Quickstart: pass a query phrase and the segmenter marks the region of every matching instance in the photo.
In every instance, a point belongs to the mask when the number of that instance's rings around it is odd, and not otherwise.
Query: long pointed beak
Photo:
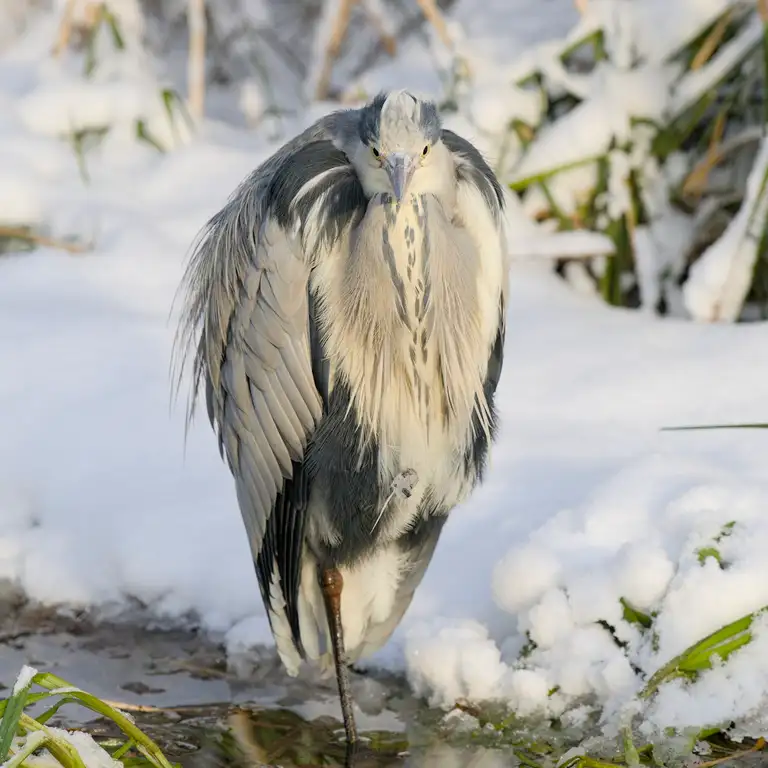
[[[415,169],[414,159],[403,153],[393,153],[387,158],[386,167],[392,186],[395,197],[398,203],[402,201],[412,177]]]

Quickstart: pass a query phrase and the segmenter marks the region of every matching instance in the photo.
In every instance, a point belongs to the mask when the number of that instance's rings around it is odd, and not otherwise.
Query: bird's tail
[[[341,614],[347,662],[351,664],[374,653],[387,642],[411,602],[416,585],[403,582],[405,554],[394,544],[351,567],[343,567],[339,569],[343,579],[341,602]],[[305,549],[302,566],[298,606],[301,648],[298,647],[293,637],[280,590],[273,590],[269,608],[273,634],[279,655],[288,673],[293,676],[299,673],[303,661],[308,662],[323,674],[331,675],[335,668],[323,596],[318,579],[318,564],[314,557]]]

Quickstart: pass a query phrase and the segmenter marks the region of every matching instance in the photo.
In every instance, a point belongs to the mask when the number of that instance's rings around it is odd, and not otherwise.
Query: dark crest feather
[[[367,104],[360,110],[359,125],[359,132],[360,138],[364,144],[370,144],[379,141],[379,133],[381,112],[388,95],[386,92],[380,92]]]
[[[367,104],[360,110],[359,127],[359,135],[362,142],[369,145],[377,143],[380,139],[380,125],[382,108],[390,93],[386,92],[380,92]],[[414,103],[419,105],[419,125],[430,142],[435,142],[440,138],[441,122],[436,104],[431,101],[420,100],[408,92]]]
[[[422,101],[420,108],[420,126],[429,140],[434,143],[441,137],[442,125],[437,106],[434,102],[428,101]]]

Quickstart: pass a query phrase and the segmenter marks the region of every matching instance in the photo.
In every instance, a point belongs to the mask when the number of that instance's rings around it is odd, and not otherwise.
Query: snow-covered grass
[[[522,194],[526,212],[560,230],[591,230],[607,234],[615,244],[614,256],[565,261],[564,276],[581,290],[602,295],[608,303],[703,320],[734,320],[765,312],[762,265],[764,260],[762,186],[764,164],[758,149],[764,123],[765,71],[764,23],[755,4],[738,0],[678,0],[672,8],[663,0],[599,0],[588,3],[585,14],[559,45],[545,44],[522,56],[513,68],[516,86],[509,98],[520,104],[519,91],[538,98],[538,112],[515,113],[503,166],[514,188]]]
[[[404,671],[414,690],[435,706],[451,707],[458,700],[493,701],[508,711],[574,724],[596,718],[610,735],[630,720],[649,741],[669,727],[680,733],[734,723],[754,736],[767,727],[768,634],[762,617],[750,623],[751,640],[708,670],[699,657],[695,676],[669,676],[648,699],[639,696],[654,674],[712,633],[768,605],[766,432],[660,432],[667,425],[766,421],[768,325],[701,325],[614,308],[572,290],[551,271],[552,255],[611,254],[612,243],[599,233],[549,231],[510,194],[509,232],[514,255],[505,367],[499,395],[502,428],[485,485],[451,518],[423,584],[395,637],[371,662]],[[203,222],[220,207],[239,181],[276,146],[261,133],[239,130],[212,119],[175,140],[163,109],[147,114],[164,85],[150,63],[114,50],[91,78],[84,78],[77,57],[54,63],[43,57],[56,26],[45,18],[0,57],[0,224],[25,225],[59,239],[75,235],[94,247],[76,255],[50,246],[0,259],[0,568],[0,577],[18,584],[31,600],[65,608],[84,607],[106,617],[140,612],[160,622],[193,622],[223,637],[233,658],[271,640],[231,482],[205,419],[194,423],[184,446],[184,403],[171,407],[169,365],[175,318],[169,314],[190,244]],[[458,38],[478,80],[471,111],[448,115],[448,125],[491,147],[481,128],[508,118],[488,96],[496,89],[489,61],[503,46],[487,24],[480,47],[467,31]],[[405,84],[407,71],[438,95],[439,80],[415,43],[365,78],[366,85]],[[77,128],[109,126],[97,147],[83,150],[88,172],[85,182],[67,134],[71,114]],[[163,152],[135,135],[139,117],[170,141]],[[326,106],[317,105],[283,127],[291,135]],[[536,0],[521,28],[547,27]],[[477,26],[480,13],[466,0],[454,12]],[[666,221],[673,243],[685,238],[685,222]],[[546,13],[573,12],[569,0],[546,3]],[[488,4],[488,15],[501,30],[502,4]],[[761,178],[753,177],[750,195],[762,201]],[[747,221],[737,235],[747,241]]]
[[[9,698],[0,700],[0,762],[8,768],[16,768],[23,765],[41,768],[122,768],[127,764],[141,768],[172,768],[170,763],[155,742],[139,729],[127,714],[49,673],[41,673],[26,665],[21,670]],[[56,727],[47,724],[65,704],[74,704],[88,709],[112,722],[124,734],[124,740],[103,740],[99,744],[87,732]],[[46,708],[32,716],[26,710],[41,702]]]

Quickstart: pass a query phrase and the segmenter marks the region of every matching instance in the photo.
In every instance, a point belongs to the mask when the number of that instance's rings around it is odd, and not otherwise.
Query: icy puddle
[[[168,757],[183,768],[259,768],[263,766],[345,766],[345,750],[334,681],[309,681],[286,677],[272,652],[239,667],[237,676],[227,669],[222,648],[193,632],[148,630],[127,624],[95,626],[81,617],[61,618],[46,611],[23,609],[8,604],[0,597],[0,698],[4,697],[24,664],[52,673],[130,713],[142,730],[159,745]],[[359,707],[358,726],[366,741],[353,762],[355,768],[411,767],[418,768],[498,768],[523,765],[529,768],[555,768],[571,747],[580,746],[588,754],[616,760],[616,744],[587,733],[548,727],[535,734],[526,728],[483,731],[475,718],[456,710],[446,718],[443,712],[432,711],[411,696],[403,680],[393,676],[352,674],[353,691]],[[100,740],[120,736],[115,725],[78,706],[65,705],[58,724],[82,728]],[[731,759],[740,746],[714,742],[702,765],[723,763],[747,765],[765,764],[765,753],[736,760]],[[691,764],[691,756],[680,754],[674,744],[662,744],[666,768]],[[607,763],[588,761],[593,768],[607,768]]]
[[[139,725],[171,758],[186,768],[206,766],[343,766],[345,752],[334,682],[309,682],[287,678],[271,653],[238,676],[227,671],[222,648],[190,631],[148,631],[132,625],[94,626],[79,617],[62,618],[45,611],[3,609],[0,625],[0,696],[5,696],[24,663],[52,673],[130,713]],[[355,698],[365,712],[358,713],[358,728],[369,740],[353,762],[360,768],[391,766],[476,766],[484,768],[517,764],[512,752],[480,746],[455,746],[445,743],[438,722],[443,713],[430,713],[410,695],[402,680],[354,675]],[[119,736],[114,725],[79,707],[68,705],[61,710],[62,724],[84,728],[96,737]]]

